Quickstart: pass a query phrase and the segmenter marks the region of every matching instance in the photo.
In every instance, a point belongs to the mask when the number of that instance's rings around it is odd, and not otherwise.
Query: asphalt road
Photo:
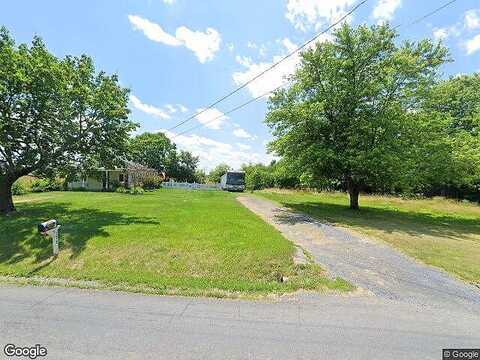
[[[439,308],[383,299],[372,296],[329,296],[301,294],[274,302],[207,299],[152,296],[66,288],[17,287],[1,285],[0,290],[0,329],[1,349],[9,342],[21,347],[39,344],[47,348],[49,359],[441,359],[441,348],[480,347],[480,308],[473,311],[452,307]]]

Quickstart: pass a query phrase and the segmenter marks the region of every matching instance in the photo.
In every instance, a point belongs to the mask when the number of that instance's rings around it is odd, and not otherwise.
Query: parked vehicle
[[[241,171],[228,171],[228,172],[224,174],[221,178],[220,185],[222,190],[229,191],[238,191],[243,192],[245,189],[245,172]]]

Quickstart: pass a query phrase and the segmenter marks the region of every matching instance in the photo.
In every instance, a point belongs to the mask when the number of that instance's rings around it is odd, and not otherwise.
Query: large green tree
[[[196,172],[199,161],[199,157],[192,155],[189,151],[180,150],[176,156],[175,162],[173,163],[169,173],[171,177],[176,179],[178,181],[192,182],[196,181]]]
[[[57,173],[83,168],[98,162],[105,164],[113,163],[126,152],[128,135],[135,126],[128,118],[128,90],[121,87],[116,76],[96,72],[92,60],[88,56],[59,58],[50,53],[40,38],[36,37],[30,46],[23,44],[17,46],[13,39],[5,28],[0,28],[0,213],[8,213],[15,210],[11,189],[12,185],[19,177],[32,173],[50,176]]]
[[[136,136],[131,139],[129,149],[131,159],[134,161],[154,169],[167,172],[171,169],[176,160],[176,146],[163,132],[151,133],[146,132]]]
[[[289,88],[277,91],[270,100],[266,122],[271,127],[275,138],[269,147],[297,168],[298,173],[309,173],[317,179],[341,182],[349,191],[351,209],[359,209],[359,194],[363,187],[369,186],[386,188],[394,185],[405,172],[409,152],[405,151],[410,140],[413,116],[419,106],[417,98],[429,89],[436,80],[439,66],[449,59],[445,48],[428,40],[417,42],[407,42],[397,45],[397,34],[389,25],[352,27],[347,24],[335,31],[331,42],[318,43],[301,55],[301,64],[293,76]]]
[[[134,161],[154,169],[165,172],[168,177],[181,181],[192,182],[196,180],[195,174],[199,160],[199,158],[184,150],[177,150],[177,146],[162,132],[152,133],[147,132],[136,136],[130,140],[130,158]]]

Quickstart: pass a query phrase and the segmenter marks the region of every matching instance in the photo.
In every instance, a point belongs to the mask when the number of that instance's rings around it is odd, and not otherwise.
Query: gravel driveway
[[[317,262],[326,268],[332,276],[339,276],[368,291],[375,296],[386,299],[408,302],[417,305],[465,307],[469,309],[479,309],[480,301],[480,289],[460,281],[440,270],[420,263],[386,244],[354,234],[344,229],[328,224],[322,223],[304,214],[296,213],[280,207],[274,202],[253,196],[243,195],[237,198],[241,203],[276,228],[287,238],[307,250],[313,255]]]

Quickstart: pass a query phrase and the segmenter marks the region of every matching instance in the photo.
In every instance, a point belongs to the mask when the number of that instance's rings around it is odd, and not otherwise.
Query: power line
[[[243,84],[214,102],[207,107],[196,113],[172,127],[167,130],[169,131],[173,130],[189,121],[193,119],[197,116],[212,108],[216,105],[233,95],[248,85],[292,56],[300,50],[304,48],[314,41],[319,37],[327,32],[333,28],[344,20],[354,12],[361,6],[369,0],[363,0],[356,5],[349,11],[338,20],[316,35],[296,49],[286,55],[278,61],[274,63],[266,69],[259,73]]]
[[[251,99],[248,101],[218,116],[204,123],[201,123],[188,129],[173,136],[172,135],[172,139],[191,131],[213,122],[221,118],[242,108],[268,95],[269,94],[274,92],[284,86],[287,83],[283,83],[274,89],[262,94],[262,95],[256,97]]]
[[[204,126],[215,121],[248,105],[262,98],[286,85],[287,81],[274,89],[261,95],[254,98],[230,110],[225,113],[214,118],[204,123],[201,123],[184,131],[174,135],[172,139],[191,131]],[[412,26],[429,17],[435,14],[458,0],[452,0],[448,2],[428,13],[422,16],[407,24],[408,26]],[[304,47],[314,39],[322,34],[319,34],[314,38],[300,47],[296,51]],[[392,29],[396,29],[404,25],[403,24],[399,24]],[[250,82],[254,80],[254,79],[248,81]],[[168,131],[175,128],[168,129]],[[357,7],[361,5],[361,2]],[[268,69],[265,71],[264,72],[268,71]],[[242,86],[246,85],[247,83],[243,85]],[[261,75],[260,73],[258,77]]]
[[[416,24],[435,14],[440,11],[452,4],[456,2],[458,0],[452,0],[448,2],[430,12],[416,19],[409,23],[408,22],[408,26],[411,26]],[[400,24],[393,28],[396,29],[401,26],[403,25],[401,24]]]

